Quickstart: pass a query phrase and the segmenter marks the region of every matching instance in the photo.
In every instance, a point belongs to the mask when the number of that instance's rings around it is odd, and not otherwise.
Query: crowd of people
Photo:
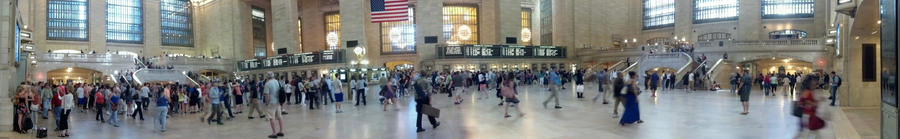
[[[396,70],[379,77],[375,75],[353,74],[343,81],[330,74],[309,77],[291,76],[277,76],[270,72],[263,77],[247,77],[222,81],[218,80],[195,84],[159,83],[131,84],[126,82],[99,84],[67,83],[63,84],[23,82],[17,89],[13,101],[15,105],[14,130],[23,134],[34,128],[39,115],[43,120],[52,115],[59,137],[69,136],[69,114],[74,110],[82,113],[93,112],[98,123],[108,123],[115,127],[120,126],[118,115],[124,115],[134,120],[144,120],[144,114],[151,110],[155,131],[165,132],[167,117],[202,114],[201,121],[210,124],[215,123],[221,125],[243,113],[248,108],[247,119],[264,118],[271,124],[272,133],[267,137],[274,138],[283,137],[282,116],[289,113],[282,108],[292,105],[314,109],[324,109],[329,103],[334,104],[334,113],[344,113],[342,103],[353,95],[355,103],[351,102],[354,106],[367,106],[367,92],[376,92],[378,101],[386,112],[390,106],[396,111],[400,109],[398,99],[412,95],[416,103],[417,121],[417,132],[425,131],[421,124],[424,115],[435,129],[440,125],[431,110],[432,96],[436,94],[446,94],[454,104],[459,105],[465,100],[461,96],[473,93],[479,101],[488,101],[493,97],[498,98],[498,105],[504,107],[504,117],[511,117],[509,108],[518,112],[518,116],[526,116],[517,106],[519,102],[519,85],[537,87],[550,93],[542,103],[545,109],[552,102],[554,109],[562,109],[559,98],[560,90],[564,90],[568,83],[574,83],[577,99],[583,99],[587,91],[584,87],[585,82],[596,82],[598,87],[592,102],[602,101],[605,106],[612,99],[614,117],[620,117],[619,125],[642,124],[637,96],[648,91],[651,97],[655,97],[658,90],[672,90],[675,86],[675,73],[663,71],[644,73],[644,88],[639,87],[640,75],[634,72],[625,72],[605,69],[595,72],[583,69],[569,71],[554,67],[546,70],[429,72],[409,70]],[[818,74],[805,75],[801,73],[760,75],[755,80],[745,71],[731,76],[732,91],[737,93],[743,105],[743,116],[748,114],[749,90],[754,82],[760,83],[767,95],[780,85],[792,94],[795,83],[800,85],[800,101],[796,102],[799,113],[795,115],[804,118],[802,125],[812,131],[817,117],[815,104],[825,101],[814,90],[823,87],[819,82],[823,80],[834,88],[840,85],[840,79],[833,72],[830,77],[819,78]],[[689,82],[697,78],[691,73],[686,77]],[[619,105],[625,108],[619,116]],[[378,86],[369,88],[370,83]],[[155,109],[149,110],[154,103]],[[692,89],[690,84],[685,89]]]

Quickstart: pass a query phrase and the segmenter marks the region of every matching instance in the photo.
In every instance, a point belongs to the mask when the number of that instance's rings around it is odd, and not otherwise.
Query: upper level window
[[[814,0],[762,0],[762,18],[770,19],[773,18],[797,18],[814,17]]]
[[[802,39],[807,37],[807,32],[800,30],[796,30],[790,29],[788,30],[784,30],[774,31],[769,33],[769,38],[772,39]]]
[[[107,42],[136,43],[143,43],[142,25],[141,0],[107,0],[107,27],[106,34]]]
[[[407,16],[408,16],[409,20],[404,21],[384,22],[381,23],[381,49],[382,53],[415,53],[416,48],[415,31],[414,8],[409,8]]]
[[[161,28],[161,41],[162,45],[187,46],[193,46],[192,20],[192,9],[190,5],[188,0],[161,0],[160,6]]]
[[[721,21],[732,20],[736,20],[738,16],[739,7],[738,0],[695,0],[694,19],[693,23],[703,23]]]
[[[444,6],[443,9],[443,36],[447,41],[448,44],[477,44],[479,36],[478,35],[478,10],[476,7],[466,6]]]
[[[698,36],[698,41],[704,41],[721,40],[728,40],[732,39],[731,34],[722,32],[716,32],[712,33],[709,33]]]
[[[254,50],[254,56],[259,58],[260,57],[265,57],[267,52],[266,50],[267,42],[267,38],[265,18],[265,13],[264,9],[257,7],[251,7],[251,18],[252,36],[253,40],[252,43]]]
[[[522,9],[521,14],[521,20],[522,18],[521,24],[522,28],[521,31],[520,40],[520,44],[525,45],[530,45],[532,44],[531,39],[532,41],[532,23],[531,19],[532,14],[532,10],[525,8],[527,9]]]
[[[47,39],[50,40],[88,41],[87,0],[47,0],[48,3],[47,8]]]
[[[328,14],[325,16],[326,32],[325,36],[327,45],[329,50],[335,50],[340,48],[341,44],[341,21],[340,14],[336,13],[331,13],[333,14]]]
[[[673,45],[677,43],[673,38],[661,37],[656,37],[658,38],[654,38],[647,40],[647,43],[650,45]]]
[[[675,0],[644,0],[643,7],[643,29],[653,29],[674,26],[675,12]]]
[[[303,52],[303,20],[299,18],[297,18],[297,45],[298,45],[297,47],[300,52]]]

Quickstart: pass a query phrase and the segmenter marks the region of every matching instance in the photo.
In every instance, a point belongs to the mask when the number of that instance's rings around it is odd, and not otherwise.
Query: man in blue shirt
[[[208,118],[207,119],[208,124],[211,124],[211,121],[213,121],[213,117],[216,117],[215,120],[219,126],[223,124],[221,119],[222,115],[220,106],[221,100],[220,98],[222,94],[222,90],[220,89],[221,85],[221,83],[215,83],[210,89],[209,94],[206,99],[210,102],[212,108],[212,112]]]
[[[558,72],[556,66],[552,67],[551,66],[551,70],[549,72],[549,86],[551,94],[543,103],[543,104],[546,109],[548,102],[549,104],[550,100],[555,99],[555,107],[553,108],[559,109],[563,108],[559,105],[558,90],[557,88],[561,85],[561,81],[560,77],[557,72]]]

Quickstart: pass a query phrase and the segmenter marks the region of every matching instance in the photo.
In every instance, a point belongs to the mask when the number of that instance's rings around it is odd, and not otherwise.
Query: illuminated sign
[[[514,45],[510,46],[504,45],[464,45],[460,46],[439,46],[439,58],[566,58],[565,48],[552,46],[524,46]]]
[[[250,70],[264,69],[285,67],[307,65],[321,64],[334,63],[340,63],[344,61],[343,59],[344,53],[343,51],[330,51],[317,52],[313,53],[306,53],[290,55],[274,57],[271,57],[263,59],[254,59],[238,62],[239,69],[243,71]]]

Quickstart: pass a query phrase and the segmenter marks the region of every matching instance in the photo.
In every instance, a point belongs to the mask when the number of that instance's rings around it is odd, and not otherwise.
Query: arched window
[[[447,40],[447,44],[476,44],[479,42],[478,29],[479,29],[478,22],[478,8],[473,6],[444,6],[443,9],[443,38]]]
[[[698,41],[704,41],[721,40],[727,40],[732,39],[731,34],[722,32],[712,32],[714,33],[710,33],[699,35],[698,37]]]
[[[188,0],[160,0],[161,32],[161,42],[163,45],[176,46],[184,46],[189,47],[193,46],[192,14],[192,9]]]
[[[88,30],[87,19],[88,15],[87,4],[87,0],[48,0],[47,3],[47,28],[46,28],[48,40],[86,41],[88,40]]]
[[[414,8],[409,8],[407,15],[409,19],[404,21],[382,22],[381,25],[381,50],[382,54],[396,54],[415,53],[416,48],[415,47],[416,43],[415,36],[415,27]]]
[[[777,31],[769,32],[769,38],[774,40],[775,39],[802,39],[807,37],[807,32],[800,30],[789,29],[787,30],[781,30]]]
[[[132,43],[143,43],[143,38],[142,9],[141,0],[107,0],[106,29],[106,36],[107,42]]]

